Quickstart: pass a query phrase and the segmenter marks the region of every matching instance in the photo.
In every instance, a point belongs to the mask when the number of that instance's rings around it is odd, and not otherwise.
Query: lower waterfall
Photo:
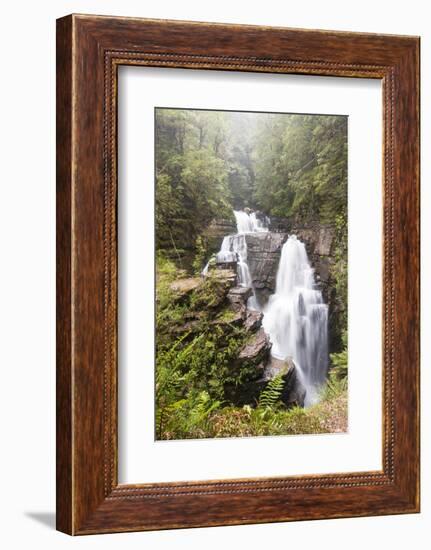
[[[272,343],[271,353],[276,358],[281,359],[292,358],[297,368],[299,376],[306,390],[305,405],[310,405],[318,400],[318,391],[327,377],[328,359],[327,326],[328,316],[328,306],[323,302],[322,293],[315,288],[314,271],[310,266],[304,244],[295,235],[291,235],[283,246],[277,273],[275,293],[271,296],[264,310],[263,326]]]

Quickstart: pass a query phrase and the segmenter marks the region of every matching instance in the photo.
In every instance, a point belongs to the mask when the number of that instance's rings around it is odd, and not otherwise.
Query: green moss
[[[230,309],[224,309],[216,318],[216,320],[222,323],[229,323],[235,320],[237,316],[236,312]]]
[[[225,300],[227,293],[230,287],[229,282],[222,278],[210,274],[210,275],[206,277],[202,283],[191,296],[189,305],[191,310],[197,310],[212,313],[209,310],[220,308]]]

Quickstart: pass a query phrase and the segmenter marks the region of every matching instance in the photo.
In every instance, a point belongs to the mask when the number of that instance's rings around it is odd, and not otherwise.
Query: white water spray
[[[216,259],[217,263],[233,262],[237,262],[238,285],[246,287],[251,287],[252,285],[251,277],[247,261],[247,246],[245,236],[242,232],[237,234],[224,237],[222,244],[221,249],[217,254]]]
[[[253,212],[248,214],[244,211],[234,211],[234,215],[236,220],[237,230],[238,233],[241,234],[259,232],[268,232],[268,226],[269,219],[266,217],[264,222],[255,215],[257,214]]]
[[[295,235],[291,235],[283,246],[279,265],[277,273],[275,294],[271,296],[264,311],[263,326],[273,344],[271,352],[274,357],[283,360],[289,357],[295,362],[300,378],[306,390],[305,405],[309,406],[318,400],[318,391],[326,379],[328,364],[327,326],[328,312],[328,306],[323,301],[321,292],[315,289],[314,272],[309,263],[304,243],[298,240]]]
[[[247,252],[246,233],[268,232],[268,227],[269,219],[267,218],[263,221],[258,218],[255,213],[248,214],[246,211],[234,211],[237,228],[237,233],[233,235],[228,235],[224,237],[220,251],[216,254],[216,263],[222,263],[237,262],[237,268],[238,284],[244,287],[253,288],[252,280],[247,260]],[[259,309],[256,298],[253,294],[249,299],[247,304],[249,309]],[[202,276],[206,276],[208,272],[209,261],[202,271]]]

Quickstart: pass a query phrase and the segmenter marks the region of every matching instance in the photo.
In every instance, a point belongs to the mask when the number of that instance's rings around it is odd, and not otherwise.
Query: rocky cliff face
[[[269,233],[252,233],[246,235],[248,262],[254,286],[264,304],[269,296],[275,291],[276,275],[282,247],[288,236],[294,234],[305,243],[308,255],[315,270],[316,276],[326,301],[330,301],[330,271],[333,260],[334,228],[317,224],[297,224],[285,218],[276,218],[271,218]],[[212,221],[203,234],[209,254],[216,253],[220,248],[223,238],[227,235],[236,233],[236,227],[233,221],[222,219]]]
[[[319,284],[323,294],[325,301],[329,303],[331,286],[330,273],[331,268],[334,262],[333,248],[335,232],[332,227],[317,224],[309,226],[297,227],[291,231],[305,244],[310,261],[315,270],[316,279]]]
[[[304,242],[306,247],[308,256],[315,271],[316,280],[322,293],[324,301],[328,304],[329,308],[328,325],[328,344],[330,353],[337,351],[340,346],[339,321],[339,314],[336,303],[335,282],[331,275],[331,270],[335,262],[334,252],[335,244],[335,232],[333,227],[316,224],[300,227],[296,227],[293,231],[300,240]]]
[[[275,289],[277,271],[282,247],[289,234],[294,234],[305,244],[309,258],[315,270],[316,278],[324,296],[325,302],[330,302],[330,271],[334,260],[333,253],[334,229],[330,227],[317,224],[313,226],[291,227],[290,232],[274,232],[271,227],[269,233],[255,233],[246,235],[248,262],[256,293],[261,304],[265,304],[270,294],[274,293]],[[281,225],[280,218],[277,225],[277,228]]]
[[[334,244],[335,232],[333,227],[316,223],[306,224],[299,224],[284,218],[271,218],[269,233],[251,233],[246,235],[247,251],[247,259],[257,300],[261,306],[265,305],[270,295],[275,293],[276,277],[282,246],[290,234],[294,234],[305,243],[308,256],[315,271],[316,280],[323,295],[324,300],[329,306],[329,333],[330,337],[329,346],[331,352],[337,348],[338,342],[338,336],[333,337],[335,333],[333,329],[337,324],[337,312],[335,308],[335,295],[334,282],[331,278],[331,269],[335,261],[334,254]],[[209,252],[214,253],[219,250],[224,236],[236,233],[235,224],[228,220],[214,220],[207,229],[204,234]]]
[[[276,276],[282,247],[287,237],[287,233],[276,233],[271,231],[267,233],[251,233],[246,235],[247,251],[247,259],[253,284],[258,302],[261,306],[265,305],[270,295],[274,293],[276,282]]]
[[[236,233],[236,226],[234,221],[223,219],[214,219],[205,230],[202,235],[205,242],[208,254],[213,254],[219,251],[223,238],[227,235]]]

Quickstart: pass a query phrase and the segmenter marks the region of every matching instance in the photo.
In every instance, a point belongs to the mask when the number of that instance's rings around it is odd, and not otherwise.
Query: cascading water
[[[244,287],[253,288],[252,280],[247,260],[247,251],[246,234],[257,232],[268,232],[268,228],[269,218],[266,217],[264,221],[261,221],[254,212],[249,215],[246,211],[234,211],[237,228],[237,233],[233,235],[228,235],[224,237],[220,251],[216,255],[216,263],[237,262],[237,268],[238,284]],[[257,310],[259,307],[254,293],[249,299],[247,305],[249,309]],[[207,276],[210,261],[205,266],[201,274],[203,276]]]
[[[291,235],[283,246],[277,274],[275,294],[271,296],[264,311],[263,326],[269,336],[272,343],[271,353],[275,358],[284,360],[289,357],[295,362],[301,381],[306,388],[305,406],[311,405],[318,400],[318,391],[326,379],[328,364],[327,326],[328,314],[328,307],[323,301],[321,292],[315,289],[314,272],[309,263],[304,243],[297,239],[295,235]]]
[[[268,218],[265,218],[265,222],[259,219],[254,212],[248,214],[244,211],[234,211],[234,215],[236,220],[237,230],[238,234],[241,234],[257,232],[268,232]]]
[[[224,237],[222,244],[221,249],[217,254],[216,259],[217,263],[233,262],[237,262],[238,285],[246,287],[251,287],[252,285],[251,277],[247,261],[247,246],[245,236],[242,232],[237,234]]]
[[[291,235],[283,246],[277,272],[275,294],[271,295],[264,311],[262,324],[272,343],[271,355],[280,360],[291,358],[296,365],[299,378],[306,390],[305,405],[309,406],[318,400],[319,389],[326,380],[328,364],[327,324],[328,320],[328,306],[323,302],[322,293],[315,288],[314,271],[310,265],[304,244],[295,235]],[[261,220],[253,213],[249,214],[244,211],[234,211],[237,228],[237,234],[225,236],[220,250],[216,256],[216,263],[237,262],[238,285],[253,288],[251,275],[247,261],[247,250],[246,233],[268,232],[269,219]],[[254,295],[249,298],[247,305],[248,309],[260,309]],[[208,273],[209,262],[202,272],[203,277]]]
[[[253,221],[251,217],[244,211],[234,211],[235,218],[237,227],[237,234],[243,234],[253,232]]]

